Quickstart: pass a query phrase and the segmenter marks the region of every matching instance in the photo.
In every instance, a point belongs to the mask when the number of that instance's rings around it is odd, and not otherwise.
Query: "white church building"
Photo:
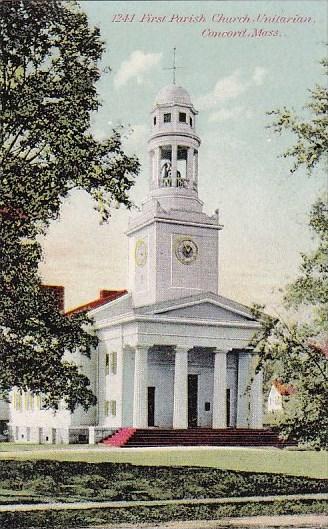
[[[10,430],[12,439],[20,442],[67,443],[76,440],[94,442],[106,434],[124,427],[184,429],[202,427],[217,429],[224,428],[262,428],[262,375],[254,370],[256,358],[248,343],[260,326],[247,307],[220,295],[218,289],[219,267],[219,232],[221,228],[217,211],[210,217],[203,210],[203,203],[198,196],[198,157],[201,141],[197,133],[197,112],[185,88],[172,84],[162,89],[156,97],[151,114],[151,129],[148,145],[150,177],[148,194],[139,213],[130,219],[127,233],[129,249],[128,292],[100,300],[88,311],[94,320],[94,328],[100,343],[90,359],[82,357],[79,362],[89,379],[99,402],[87,412],[79,409],[72,414],[65,408],[55,412],[42,409],[42,402],[32,395],[13,393],[10,411]]]

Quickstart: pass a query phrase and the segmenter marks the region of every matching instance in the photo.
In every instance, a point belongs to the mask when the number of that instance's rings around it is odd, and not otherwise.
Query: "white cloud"
[[[237,97],[246,90],[247,86],[240,78],[240,72],[237,70],[231,75],[218,81],[214,88],[213,94],[217,100],[223,100]]]
[[[262,85],[265,77],[267,76],[268,71],[266,68],[260,67],[256,67],[253,74],[252,79],[255,85]]]
[[[243,83],[240,77],[240,73],[237,69],[231,75],[217,81],[215,85],[213,90],[204,96],[199,97],[196,103],[199,109],[206,109],[214,107],[218,103],[224,100],[236,98],[237,97],[246,90],[247,86]]]
[[[241,117],[244,119],[249,119],[253,117],[253,113],[251,109],[246,108],[242,106],[239,106],[231,108],[222,108],[210,114],[209,121],[214,122],[220,122],[230,120],[240,119]]]
[[[251,88],[255,85],[256,86],[263,84],[265,76],[267,75],[267,69],[257,66],[254,70],[250,78],[243,78],[240,71],[236,70],[230,75],[217,81],[212,91],[209,92],[203,96],[200,96],[196,102],[196,107],[203,110],[214,108],[221,102],[231,99],[236,99],[247,90]]]
[[[225,121],[233,119],[236,119],[240,117],[243,111],[243,107],[235,107],[231,109],[229,109],[223,108],[217,111],[212,113],[209,117],[209,121]]]
[[[162,55],[161,53],[145,53],[140,50],[133,51],[128,59],[122,62],[116,75],[114,79],[114,85],[116,89],[124,85],[131,79],[136,78],[137,84],[142,84],[144,79],[143,78],[145,73],[155,66],[160,62]]]

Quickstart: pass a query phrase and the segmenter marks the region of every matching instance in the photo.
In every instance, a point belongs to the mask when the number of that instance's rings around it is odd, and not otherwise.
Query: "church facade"
[[[79,410],[72,414],[63,409],[55,413],[41,408],[32,395],[28,411],[21,402],[17,407],[17,395],[13,395],[10,417],[11,437],[18,441],[65,443],[72,441],[75,431],[94,442],[103,434],[123,427],[184,429],[199,427],[224,428],[262,428],[262,374],[255,372],[256,357],[248,345],[253,335],[260,327],[248,308],[218,294],[219,232],[221,228],[217,210],[211,217],[203,212],[203,204],[198,195],[198,157],[201,141],[197,134],[197,113],[185,88],[172,84],[162,89],[156,97],[151,116],[151,132],[148,143],[149,163],[149,192],[140,212],[130,219],[127,235],[129,244],[128,291],[101,302],[89,311],[94,320],[94,329],[99,339],[99,344],[91,359],[81,358],[83,369],[89,377],[98,400],[97,406],[87,412]]]

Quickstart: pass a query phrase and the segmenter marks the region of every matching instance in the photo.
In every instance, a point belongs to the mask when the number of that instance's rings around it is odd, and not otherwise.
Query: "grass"
[[[78,446],[62,447],[58,450],[49,449],[39,445],[19,445],[12,443],[0,443],[0,460],[28,460],[79,461],[89,463],[111,462],[116,463],[130,463],[134,465],[167,466],[195,466],[249,472],[258,472],[310,477],[323,479],[328,477],[328,452],[324,451],[317,452],[313,451],[243,448],[225,449],[200,448],[186,449],[149,449],[145,450],[131,449],[101,449],[97,447],[89,448],[85,445]]]
[[[108,455],[130,457],[134,454],[143,457],[143,464],[138,466],[127,463],[41,460],[45,453],[39,450],[15,452],[22,458],[0,460],[0,504],[17,503],[28,503],[147,500],[234,497],[313,493],[328,492],[328,480],[276,474],[245,472],[187,465],[187,451],[173,451],[173,456],[185,457],[183,465],[175,466],[168,464],[161,466],[147,465],[145,459],[150,455],[164,456],[162,451],[137,453],[129,450],[110,451],[94,450],[75,451],[71,450],[45,451],[50,456],[86,458]],[[16,512],[0,513],[0,526],[9,529],[63,529],[103,524],[160,522],[197,519],[212,520],[227,516],[249,516],[266,514],[325,513],[328,502],[314,500],[276,501],[268,505],[258,503],[214,505],[188,505],[152,507],[133,507],[114,509],[98,509],[70,511]],[[204,450],[192,451],[192,459],[195,451],[199,456],[209,455],[210,451]],[[228,450],[230,456],[240,452],[249,455],[249,451]],[[226,451],[215,451],[217,458]],[[309,453],[317,456],[323,454],[313,452]],[[29,455],[33,455],[34,459],[27,460]],[[167,456],[172,453],[166,450]],[[290,455],[296,452],[285,452]]]
[[[317,493],[328,492],[328,481],[294,476],[283,476],[275,474],[251,473],[200,467],[138,466],[122,463],[100,463],[64,462],[39,460],[37,461],[0,461],[0,503],[15,503],[101,501],[126,501],[233,497],[252,496],[257,495],[261,496],[291,494]]]

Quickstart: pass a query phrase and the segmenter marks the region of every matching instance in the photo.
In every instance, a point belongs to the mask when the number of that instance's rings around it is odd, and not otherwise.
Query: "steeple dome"
[[[187,105],[191,106],[191,100],[190,96],[186,90],[182,87],[174,84],[170,84],[162,88],[157,95],[155,101],[155,105],[178,104]]]

